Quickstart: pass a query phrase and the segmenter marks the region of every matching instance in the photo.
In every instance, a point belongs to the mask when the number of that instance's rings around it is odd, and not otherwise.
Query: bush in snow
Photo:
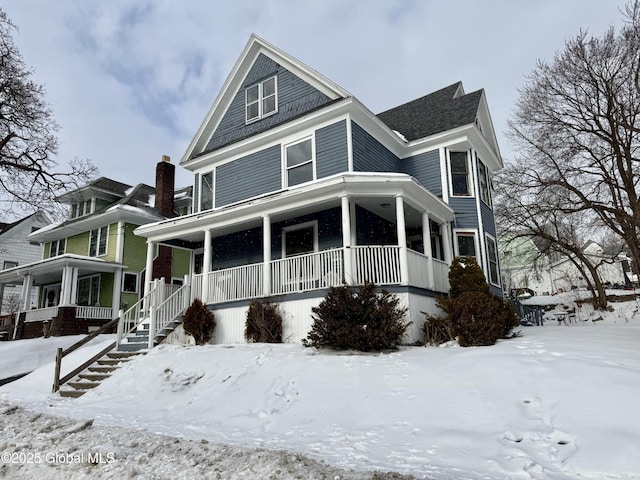
[[[244,336],[247,342],[282,343],[282,316],[278,305],[270,302],[269,299],[257,299],[252,301],[247,312],[245,330]]]
[[[492,295],[481,269],[473,257],[456,257],[452,263],[449,274],[450,288],[449,297],[441,297],[436,300],[437,305],[445,312],[446,317],[432,317],[428,316],[424,326],[425,340],[432,343],[442,343],[443,339],[437,336],[437,342],[433,340],[433,326],[442,325],[444,331],[457,338],[460,346],[476,346],[493,345],[498,339],[507,337],[513,328],[520,323],[512,307],[502,299]]]
[[[192,335],[197,345],[203,345],[208,342],[212,337],[216,323],[214,315],[199,299],[195,299],[185,312],[183,319],[183,328],[186,333]]]
[[[399,298],[383,290],[378,293],[373,283],[367,283],[358,290],[346,285],[331,288],[321,303],[312,309],[314,322],[308,336],[303,342],[304,346],[325,347],[340,349],[352,349],[362,351],[394,349],[402,343],[404,334],[409,324],[402,321],[407,309],[399,307]]]

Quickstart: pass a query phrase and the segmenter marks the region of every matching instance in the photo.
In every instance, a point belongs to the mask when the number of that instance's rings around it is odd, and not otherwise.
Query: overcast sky
[[[503,158],[514,156],[503,132],[520,87],[538,59],[548,59],[582,28],[599,37],[610,25],[621,25],[623,0],[235,0],[128,0],[88,1],[76,0],[5,0],[1,6],[20,30],[13,37],[27,64],[35,69],[35,81],[45,85],[47,98],[61,127],[58,161],[61,165],[76,157],[91,159],[102,175],[131,184],[154,184],[154,165],[165,153],[177,164],[246,44],[253,32],[342,86],[376,114],[461,80],[467,93],[484,87]],[[178,166],[177,187],[191,184],[191,174]]]

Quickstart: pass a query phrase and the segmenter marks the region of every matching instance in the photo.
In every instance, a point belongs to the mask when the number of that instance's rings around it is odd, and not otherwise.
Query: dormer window
[[[73,203],[71,211],[71,218],[75,218],[87,215],[93,213],[93,201],[90,199],[75,203]]]
[[[245,102],[246,122],[247,124],[261,119],[277,112],[277,78],[274,76],[249,87],[245,91]]]

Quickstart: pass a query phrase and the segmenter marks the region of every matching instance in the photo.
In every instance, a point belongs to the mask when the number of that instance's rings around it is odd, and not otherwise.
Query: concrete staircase
[[[59,390],[60,396],[67,397],[77,398],[83,395],[88,391],[99,386],[102,381],[110,377],[113,372],[125,363],[140,355],[143,355],[147,352],[122,352],[117,351],[108,353],[79,374],[75,379],[65,384],[66,388]]]
[[[149,337],[149,323],[145,319],[134,332],[125,337],[119,345],[117,350],[120,352],[139,352],[148,349]],[[153,345],[155,346],[160,343],[182,323],[182,315],[165,326],[161,331],[156,334]]]

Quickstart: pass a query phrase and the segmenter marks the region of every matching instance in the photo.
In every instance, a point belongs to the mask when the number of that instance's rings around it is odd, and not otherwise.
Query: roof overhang
[[[442,222],[449,221],[455,216],[453,210],[439,198],[416,182],[413,178],[406,174],[384,173],[350,173],[331,176],[300,187],[300,186],[245,201],[232,205],[141,226],[133,232],[153,242],[168,242],[172,240],[201,241],[205,230],[213,230],[215,236],[260,225],[264,216],[268,215],[273,221],[310,212],[322,205],[339,204],[339,198],[343,196],[354,198],[392,198],[401,195],[405,202],[420,211],[427,211],[432,219]]]
[[[60,280],[62,276],[62,272],[65,267],[74,267],[78,268],[78,275],[83,276],[95,273],[110,273],[127,268],[120,263],[107,262],[101,259],[70,254],[66,254],[60,256],[49,258],[9,269],[0,271],[0,284],[22,284],[24,279],[28,275],[30,274],[36,284],[40,284],[53,283]]]

